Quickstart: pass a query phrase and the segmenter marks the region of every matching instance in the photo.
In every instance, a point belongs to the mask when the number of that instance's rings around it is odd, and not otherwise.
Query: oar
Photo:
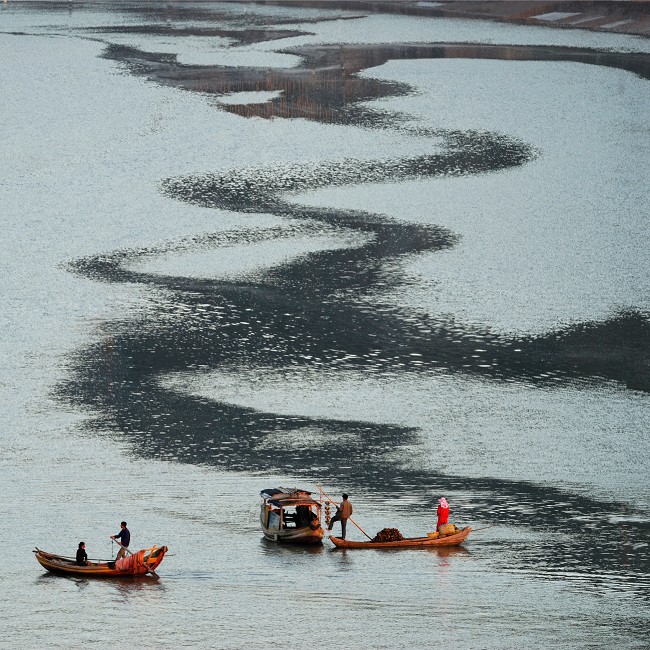
[[[122,543],[117,540],[113,540],[121,547],[124,548],[126,552],[130,555],[135,555],[134,553],[130,551],[128,547],[124,546]],[[147,572],[149,572],[156,577],[159,578],[158,574],[156,574],[154,570],[147,566],[146,562],[142,562]]]
[[[350,516],[349,520],[370,540],[373,540]],[[320,485],[319,486],[321,492],[330,502],[336,506],[338,506],[338,504],[331,499],[324,491]]]

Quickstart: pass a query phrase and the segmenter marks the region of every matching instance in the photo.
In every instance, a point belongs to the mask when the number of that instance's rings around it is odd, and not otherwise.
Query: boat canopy
[[[282,507],[304,505],[310,506],[313,505],[320,506],[321,504],[310,496],[312,493],[308,491],[295,488],[288,488],[281,487],[277,488],[272,488],[261,491],[261,497],[276,507]]]

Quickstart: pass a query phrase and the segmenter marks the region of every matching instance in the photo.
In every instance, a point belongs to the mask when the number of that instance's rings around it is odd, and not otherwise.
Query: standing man
[[[130,532],[127,527],[127,523],[123,520],[121,523],[121,531],[116,535],[110,536],[110,538],[115,540],[119,540],[121,544],[120,548],[116,557],[116,561],[126,556],[126,550],[130,543]]]
[[[342,496],[343,500],[337,508],[337,512],[331,520],[328,527],[328,531],[332,531],[333,524],[337,521],[341,521],[341,538],[346,539],[346,530],[347,520],[351,517],[353,510],[352,504],[348,501],[348,494],[343,493]]]

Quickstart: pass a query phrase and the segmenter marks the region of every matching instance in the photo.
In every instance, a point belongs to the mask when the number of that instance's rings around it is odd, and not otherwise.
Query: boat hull
[[[377,549],[414,548],[447,547],[460,545],[466,540],[472,530],[471,526],[461,530],[458,534],[433,539],[428,537],[414,538],[408,538],[397,541],[382,542],[345,540],[331,535],[329,538],[338,548],[373,548]]]
[[[68,576],[102,578],[123,577],[141,577],[156,569],[162,561],[167,548],[162,546],[156,558],[147,563],[147,567],[141,565],[127,571],[114,568],[115,562],[90,560],[87,565],[77,565],[74,559],[45,552],[38,549],[34,551],[37,561],[47,570],[55,574]]]
[[[265,538],[275,542],[295,544],[315,544],[320,543],[324,537],[324,532],[322,528],[313,529],[309,526],[305,527],[292,529],[275,529],[263,528],[263,533]]]

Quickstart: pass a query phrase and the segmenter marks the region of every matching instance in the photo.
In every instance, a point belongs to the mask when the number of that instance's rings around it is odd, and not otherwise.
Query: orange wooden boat
[[[88,560],[88,565],[77,565],[75,558],[48,553],[37,548],[33,551],[38,562],[46,569],[54,574],[82,577],[125,577],[142,576],[155,570],[163,560],[168,548],[165,546],[143,549],[119,561],[107,560]]]
[[[384,548],[388,549],[399,548],[420,548],[441,547],[458,546],[466,540],[472,530],[472,527],[466,527],[456,534],[435,538],[431,537],[407,538],[396,541],[379,542],[367,541],[354,541],[331,536],[329,538],[338,548]]]

